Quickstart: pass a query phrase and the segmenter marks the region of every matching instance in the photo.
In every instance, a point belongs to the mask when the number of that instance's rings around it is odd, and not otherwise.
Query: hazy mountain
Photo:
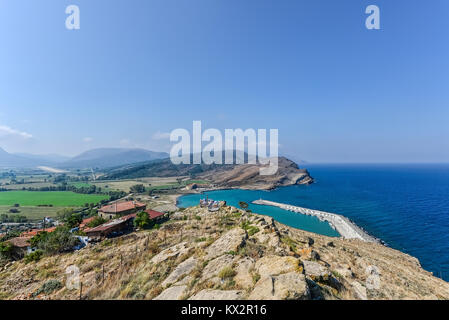
[[[70,160],[70,157],[60,155],[56,154],[46,154],[40,155],[24,153],[15,153],[14,155],[18,156],[22,158],[26,158],[37,162],[41,162],[43,164],[55,164],[64,162]]]
[[[4,149],[0,148],[0,168],[5,168],[30,167],[34,167],[35,165],[35,160],[34,160],[17,155],[6,152]]]
[[[58,167],[69,168],[105,168],[119,166],[123,165],[160,159],[168,158],[168,154],[164,152],[156,152],[143,149],[113,148],[99,148],[87,151],[73,158],[58,165]]]

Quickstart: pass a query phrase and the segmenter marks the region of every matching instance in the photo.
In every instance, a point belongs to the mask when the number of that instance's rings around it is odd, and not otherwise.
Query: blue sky
[[[201,120],[204,128],[279,128],[280,153],[314,162],[449,162],[449,2],[445,0],[422,1],[282,0],[130,0],[126,1],[86,0],[0,0],[0,146],[11,152],[54,153],[73,155],[94,147],[142,147],[155,150],[170,150],[166,133],[176,128],[191,129],[193,120]],[[381,12],[381,30],[367,30],[365,8],[371,4],[379,5]],[[79,5],[81,15],[81,30],[67,30],[65,8],[71,4]]]

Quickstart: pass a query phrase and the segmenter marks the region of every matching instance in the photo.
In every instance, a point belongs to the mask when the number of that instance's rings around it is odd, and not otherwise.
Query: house
[[[146,209],[146,204],[135,201],[129,201],[123,202],[110,204],[102,207],[98,210],[98,214],[105,219],[111,220],[116,218],[138,212],[138,211],[142,211]]]
[[[156,222],[161,222],[165,220],[166,220],[167,216],[165,213],[159,212],[154,210],[148,209],[149,210],[144,211],[148,213],[150,219]]]
[[[30,252],[30,237],[24,237],[22,236],[18,237],[12,238],[5,242],[12,244],[13,250],[12,254],[15,260],[16,259],[20,259],[24,257],[26,253]]]
[[[55,231],[56,229],[56,227],[49,227],[51,228],[39,229],[35,229],[25,232],[24,232],[19,236],[24,237],[30,237],[30,238],[35,236],[39,233],[45,231],[50,233]]]
[[[87,236],[91,238],[103,238],[123,234],[130,231],[134,230],[134,226],[133,222],[137,215],[137,213],[133,213],[128,215],[112,220],[94,228],[88,228],[84,230]],[[164,213],[149,209],[144,211],[148,214],[150,219],[156,222],[162,222],[167,219],[167,215]]]
[[[83,219],[79,226],[79,230],[83,230],[87,228],[89,223],[90,223],[96,219],[97,217],[98,216],[94,216],[92,217],[88,217],[90,218]]]
[[[92,228],[85,229],[84,231],[88,237],[93,238],[102,238],[122,234],[129,231],[133,229],[133,221],[137,214],[130,214],[110,221],[96,227]]]

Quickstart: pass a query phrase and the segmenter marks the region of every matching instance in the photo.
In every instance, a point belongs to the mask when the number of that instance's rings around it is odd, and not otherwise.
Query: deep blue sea
[[[315,183],[308,186],[297,186],[285,187],[270,191],[223,190],[206,193],[214,200],[226,200],[230,205],[238,206],[239,201],[251,202],[260,198],[341,214],[349,218],[372,235],[385,241],[387,245],[417,257],[425,269],[449,281],[449,164],[398,165],[304,165],[315,179]],[[298,228],[331,236],[339,236],[328,224],[312,217],[290,212],[274,207],[250,205],[252,211],[274,217],[279,222]],[[197,205],[201,195],[189,195],[179,199],[179,206]]]

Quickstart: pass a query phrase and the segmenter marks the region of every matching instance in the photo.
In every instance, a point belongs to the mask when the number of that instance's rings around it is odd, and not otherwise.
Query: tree
[[[106,221],[105,219],[100,216],[96,216],[98,217],[94,217],[96,218],[94,219],[87,225],[89,228],[93,228],[105,223]]]
[[[37,248],[48,254],[63,253],[61,252],[71,251],[74,247],[80,243],[78,238],[74,237],[73,235],[66,226],[60,226],[50,233],[45,231],[38,234],[32,238],[31,238],[30,242],[32,246]]]
[[[130,187],[130,191],[133,193],[141,193],[145,192],[145,188],[143,184],[137,184],[135,185],[134,185]]]
[[[80,213],[76,213],[73,209],[69,208],[65,208],[57,213],[59,219],[63,221],[67,227],[71,229],[72,228],[77,227],[82,221],[82,217]]]
[[[10,259],[12,255],[13,248],[11,244],[12,243],[0,242],[0,257],[6,259]]]
[[[143,211],[137,213],[135,220],[134,218],[134,223],[135,227],[143,229],[148,228],[152,225],[152,222],[147,212]]]

